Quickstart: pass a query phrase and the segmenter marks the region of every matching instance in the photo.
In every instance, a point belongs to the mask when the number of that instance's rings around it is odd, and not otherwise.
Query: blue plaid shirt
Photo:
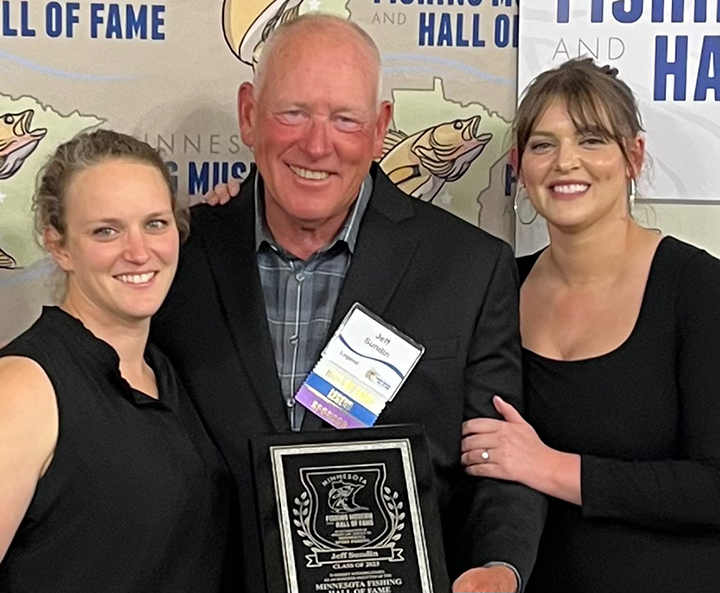
[[[331,242],[304,261],[286,252],[278,245],[265,221],[263,196],[258,174],[256,178],[254,191],[256,212],[255,233],[256,254],[264,297],[266,314],[284,401],[287,407],[291,430],[300,431],[306,409],[295,402],[295,394],[317,361],[328,338],[328,331],[341,288],[354,251],[360,224],[372,192],[372,177],[367,176],[343,226]]]

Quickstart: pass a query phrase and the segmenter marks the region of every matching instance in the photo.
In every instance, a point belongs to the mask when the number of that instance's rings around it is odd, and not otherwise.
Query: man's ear
[[[46,249],[60,268],[66,272],[72,271],[72,261],[70,255],[65,247],[63,239],[60,233],[53,227],[46,227],[43,232],[43,243]]]
[[[253,147],[255,126],[256,104],[255,89],[251,82],[244,82],[239,86],[237,99],[238,117],[241,137],[245,145],[251,148]]]
[[[374,133],[374,150],[373,159],[379,159],[383,156],[384,144],[384,140],[389,126],[392,119],[393,109],[392,104],[388,101],[383,101],[380,105]]]

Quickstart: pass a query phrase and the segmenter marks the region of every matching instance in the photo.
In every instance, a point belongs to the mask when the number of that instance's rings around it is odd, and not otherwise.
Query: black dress
[[[155,348],[149,345],[145,358],[155,373],[160,394],[158,401],[132,389],[119,373],[119,359],[113,348],[95,337],[79,321],[57,308],[45,308],[38,322],[0,352],[0,356],[17,355],[33,359],[42,366],[55,388],[59,415],[59,434],[53,460],[38,485],[28,510],[0,566],[0,592],[87,592],[150,593],[211,592],[221,590],[228,542],[228,518],[233,492],[229,472],[206,432],[167,359]]]
[[[551,498],[537,562],[528,584],[528,593],[621,593],[708,593],[720,591],[720,311],[720,262],[703,251],[672,238],[663,239],[653,260],[638,319],[630,337],[617,349],[605,355],[578,361],[556,361],[524,350],[527,417],[545,443],[556,449],[581,455],[582,507]]]

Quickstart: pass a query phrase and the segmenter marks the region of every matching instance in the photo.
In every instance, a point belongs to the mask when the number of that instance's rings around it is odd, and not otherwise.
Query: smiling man
[[[274,432],[316,430],[326,425],[293,398],[325,344],[355,301],[425,346],[425,353],[398,394],[379,416],[377,424],[423,423],[431,452],[449,570],[456,591],[516,591],[532,569],[544,515],[544,500],[524,486],[467,477],[459,463],[462,420],[496,414],[491,400],[495,393],[522,409],[516,270],[510,248],[501,241],[435,207],[406,196],[372,163],[379,155],[392,112],[390,103],[379,101],[380,54],[369,36],[354,24],[331,16],[307,15],[279,26],[263,48],[253,82],[240,85],[238,104],[242,139],[254,152],[257,168],[248,178],[239,197],[223,207],[197,207],[174,287],[154,326],[153,337],[173,359],[210,430],[234,472],[239,492],[240,549],[237,556],[245,592],[265,591],[248,445],[250,435]]]

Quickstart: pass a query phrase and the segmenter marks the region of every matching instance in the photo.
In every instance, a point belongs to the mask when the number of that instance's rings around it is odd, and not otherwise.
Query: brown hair
[[[189,214],[187,208],[179,206],[171,176],[160,154],[148,144],[131,136],[108,130],[98,130],[90,133],[82,133],[60,146],[38,174],[38,185],[33,201],[36,231],[41,235],[46,228],[54,228],[59,234],[62,242],[65,238],[65,201],[67,189],[71,180],[76,173],[108,160],[125,159],[152,166],[160,173],[168,188],[174,215],[181,239],[186,238],[189,228]]]
[[[574,125],[578,130],[594,132],[618,144],[627,165],[632,166],[627,151],[626,140],[634,138],[644,129],[636,100],[629,86],[617,77],[618,70],[609,66],[599,66],[590,58],[570,59],[558,67],[541,73],[533,80],[524,93],[516,114],[514,129],[515,143],[518,153],[518,167],[522,162],[522,157],[528,141],[539,119],[553,100],[558,100],[565,104]]]

